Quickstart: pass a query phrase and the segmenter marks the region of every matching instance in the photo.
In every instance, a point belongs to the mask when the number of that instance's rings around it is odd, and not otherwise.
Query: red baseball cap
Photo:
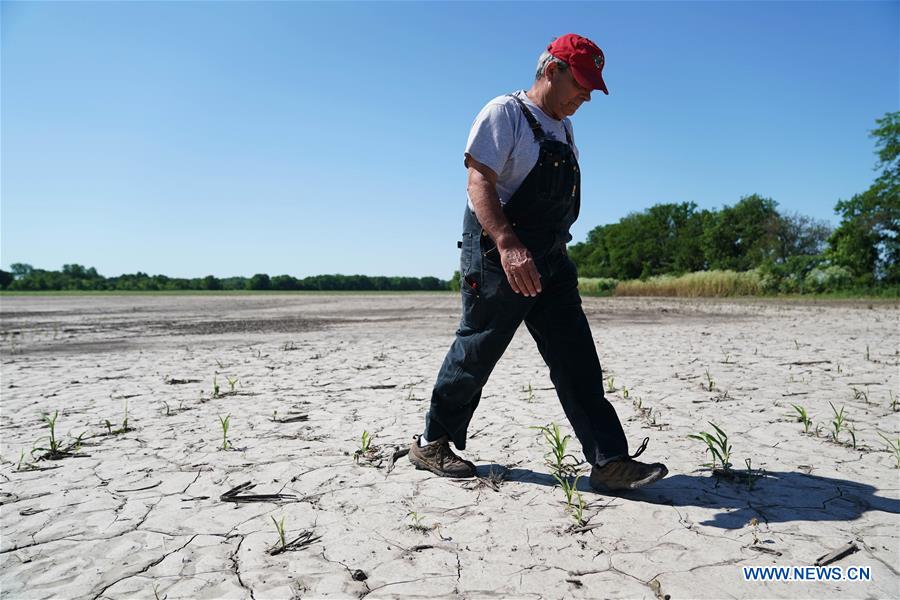
[[[581,86],[591,90],[598,89],[608,95],[608,89],[602,77],[602,72],[605,62],[604,54],[600,48],[590,40],[579,35],[570,33],[557,38],[549,45],[547,49],[551,55],[566,62],[571,69],[574,77]]]

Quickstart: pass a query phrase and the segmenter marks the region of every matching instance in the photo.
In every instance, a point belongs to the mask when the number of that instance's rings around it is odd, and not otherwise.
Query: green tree
[[[881,169],[881,173],[869,189],[846,200],[837,201],[835,209],[842,221],[829,239],[828,257],[834,264],[847,268],[859,283],[882,282],[892,284],[900,283],[900,112],[892,112],[875,121],[879,126],[869,133],[874,139],[878,157],[877,169]]]
[[[247,283],[247,289],[254,290],[269,290],[271,287],[271,282],[269,276],[266,274],[254,274]]]
[[[201,281],[200,285],[201,289],[210,290],[222,290],[223,288],[222,282],[219,279],[212,275],[206,275]]]
[[[780,227],[780,218],[775,201],[755,194],[744,197],[732,207],[726,206],[712,217],[705,228],[703,236],[704,255],[710,269],[729,269],[739,271],[745,271],[761,265],[776,256],[778,247],[778,235]]]

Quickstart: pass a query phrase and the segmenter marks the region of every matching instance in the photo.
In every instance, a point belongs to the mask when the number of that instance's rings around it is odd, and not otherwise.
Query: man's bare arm
[[[496,244],[504,271],[514,292],[529,296],[535,296],[541,292],[540,275],[530,253],[518,238],[503,211],[496,188],[497,174],[491,169],[467,155],[468,181],[467,190],[479,222]]]

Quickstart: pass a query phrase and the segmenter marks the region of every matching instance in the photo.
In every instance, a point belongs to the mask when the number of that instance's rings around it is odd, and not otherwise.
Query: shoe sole
[[[426,462],[420,459],[413,453],[413,452],[409,452],[409,461],[414,465],[417,470],[425,470],[442,477],[457,478],[473,478],[475,475],[475,470],[473,469],[470,474],[455,474],[440,470],[430,465]]]
[[[610,487],[601,483],[590,482],[591,487],[596,491],[603,492],[609,492],[635,490],[660,480],[668,474],[668,469],[664,466],[663,469],[643,479],[632,482],[628,485],[623,487]]]

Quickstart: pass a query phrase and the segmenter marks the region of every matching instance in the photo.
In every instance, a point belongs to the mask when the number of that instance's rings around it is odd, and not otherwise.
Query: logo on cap
[[[602,56],[594,56],[594,63],[595,67],[599,70],[602,70],[604,64],[604,60]]]

